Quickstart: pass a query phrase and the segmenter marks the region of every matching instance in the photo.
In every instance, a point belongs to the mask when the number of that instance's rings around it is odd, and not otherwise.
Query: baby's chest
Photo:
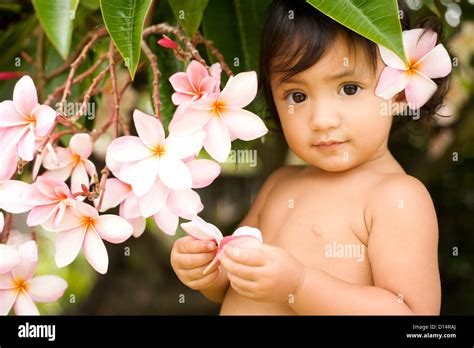
[[[264,207],[260,213],[259,226],[262,232],[265,243],[283,248],[289,252],[307,266],[321,269],[342,279],[356,283],[370,284],[372,281],[370,265],[367,253],[368,232],[365,225],[363,200],[354,196],[352,200],[346,195],[338,195],[330,192],[310,190],[295,190],[290,187],[286,189],[279,190],[270,194]]]

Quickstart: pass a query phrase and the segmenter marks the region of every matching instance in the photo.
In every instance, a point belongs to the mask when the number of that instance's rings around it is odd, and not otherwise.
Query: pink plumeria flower
[[[7,136],[11,144],[16,146],[19,157],[25,161],[32,161],[34,153],[36,138],[46,136],[52,127],[56,117],[56,112],[50,107],[46,105],[39,105],[36,90],[33,80],[28,76],[24,76],[16,83],[13,94],[13,101],[9,100],[0,103],[0,129],[4,129],[6,133],[1,136]]]
[[[120,204],[119,214],[130,222],[134,227],[134,236],[137,237],[143,233],[145,226],[145,218],[152,216],[160,229],[167,234],[174,235],[179,222],[179,217],[188,219],[193,216],[196,216],[203,208],[199,195],[191,189],[177,190],[170,189],[163,185],[158,177],[152,188],[148,193],[141,197],[135,195],[130,185],[115,178],[107,179],[105,193],[100,211],[106,211]],[[204,159],[189,159],[185,163],[190,171],[192,178],[192,188],[201,188],[210,185],[220,173],[220,166],[212,161]]]
[[[163,38],[157,41],[157,43],[161,46],[165,48],[173,49],[177,49],[179,48],[178,44],[167,36],[163,34]]]
[[[269,131],[259,116],[243,109],[255,98],[257,91],[257,76],[255,72],[244,72],[230,78],[222,92],[212,94],[203,99],[188,105],[183,113],[178,107],[169,126],[170,134],[185,136],[202,129],[207,133],[204,142],[204,148],[216,161],[223,162],[227,159],[231,149],[231,141],[238,139],[249,141],[262,136]]]
[[[42,225],[47,229],[55,229],[60,225],[67,210],[71,208],[75,200],[68,186],[62,181],[55,178],[48,178],[43,176],[39,176],[35,183],[31,184],[24,192],[21,197],[24,202],[33,207],[30,212],[27,219],[27,226],[33,226]]]
[[[33,277],[37,266],[38,259],[37,250],[37,244],[33,241],[29,241],[19,246],[19,252],[21,256],[21,262],[11,271],[4,274],[0,274],[0,315],[7,315],[13,306],[16,315],[39,315],[39,312],[34,302],[53,302],[62,297],[68,285],[66,281],[58,276],[48,275]]]
[[[92,139],[87,133],[81,133],[73,136],[70,141],[69,148],[56,147],[55,150],[56,159],[49,150],[43,161],[43,166],[48,170],[42,175],[46,177],[53,177],[65,182],[71,175],[71,189],[74,193],[82,191],[81,185],[89,187],[93,178],[97,175],[95,165],[88,159],[91,155],[93,150],[93,144]]]
[[[146,194],[154,185],[157,177],[169,188],[177,190],[192,188],[192,178],[188,168],[182,160],[196,154],[200,151],[205,135],[202,131],[186,137],[170,136],[165,139],[164,129],[160,121],[154,117],[139,111],[135,110],[133,115],[135,126],[139,136],[124,136],[116,139],[108,146],[106,160],[108,166],[116,177],[132,186],[134,193],[140,197]],[[110,162],[117,162],[123,165],[118,166]],[[119,168],[119,173],[115,170]]]
[[[442,44],[436,45],[437,39],[437,34],[430,30],[425,32],[423,29],[408,30],[403,32],[403,41],[408,63],[403,62],[395,53],[385,47],[378,45],[382,59],[387,66],[383,70],[375,91],[376,96],[389,100],[404,89],[405,95],[409,107],[413,110],[421,108],[431,97],[435,92],[437,88],[437,84],[430,79],[435,78],[441,78],[446,76],[452,71],[452,64],[448,53]]]
[[[0,244],[0,275],[9,272],[19,264],[21,260],[20,254],[17,247],[14,245],[4,244]],[[1,220],[3,220],[3,216],[0,212]],[[4,228],[0,222],[0,227]]]
[[[180,105],[184,103],[193,102],[199,100],[216,91],[216,87],[219,88],[220,78],[220,66],[215,66],[211,70],[214,75],[213,77],[207,69],[207,68],[197,61],[194,60],[188,65],[186,73],[183,72],[179,72],[171,76],[169,80],[171,84],[176,92],[172,96],[172,100],[175,105]]]
[[[219,229],[215,225],[205,222],[201,217],[196,217],[191,221],[186,223],[182,223],[181,226],[185,232],[196,239],[214,241],[218,244],[218,250],[216,256],[213,260],[203,272],[204,274],[217,263],[218,263],[225,248],[226,244],[232,242],[232,244],[241,247],[254,247],[259,245],[263,240],[260,230],[256,228],[245,226],[240,227],[230,236],[224,237]]]
[[[83,249],[84,254],[90,265],[98,272],[102,274],[106,274],[108,267],[108,254],[102,239],[115,244],[121,243],[128,239],[133,233],[133,229],[132,225],[122,218],[118,216],[109,214],[101,215],[91,206],[77,200],[73,205],[73,209],[66,211],[62,222],[56,230],[59,233],[55,243],[56,249],[55,260],[58,267],[63,267],[68,265],[75,260],[80,250]]]

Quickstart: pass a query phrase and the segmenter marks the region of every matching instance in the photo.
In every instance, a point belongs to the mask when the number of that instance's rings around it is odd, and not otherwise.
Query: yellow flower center
[[[211,112],[213,116],[221,116],[222,113],[225,106],[226,105],[222,102],[218,100],[212,106]]]
[[[154,155],[159,157],[164,155],[166,151],[165,152],[165,147],[162,145],[158,145],[154,150]]]
[[[27,282],[20,278],[14,281],[15,286],[15,290],[16,288],[18,292],[27,292],[28,288],[28,286]]]

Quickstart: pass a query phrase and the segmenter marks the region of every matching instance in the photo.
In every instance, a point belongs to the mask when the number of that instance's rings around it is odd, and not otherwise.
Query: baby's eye
[[[305,101],[307,97],[306,96],[304,93],[300,92],[293,92],[289,94],[288,94],[285,100],[286,100],[287,103],[292,104],[301,103]]]
[[[358,94],[361,88],[358,85],[354,84],[346,84],[342,86],[339,91],[338,94],[346,96],[350,96]]]

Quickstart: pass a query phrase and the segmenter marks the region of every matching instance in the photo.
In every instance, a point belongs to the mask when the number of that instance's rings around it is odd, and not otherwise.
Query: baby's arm
[[[413,177],[404,175],[391,178],[380,184],[372,194],[367,211],[370,234],[368,245],[368,255],[373,272],[374,286],[362,286],[349,283],[317,269],[305,269],[303,278],[290,306],[300,314],[400,314],[439,315],[441,295],[437,255],[438,231],[436,215],[430,196],[423,184]]]
[[[290,172],[295,170],[295,167],[281,167],[273,172],[266,180],[255,199],[248,213],[238,226],[249,226],[259,228],[259,218],[260,212],[266,200],[268,195],[275,183]],[[212,301],[220,303],[222,302],[229,286],[229,281],[227,275],[227,271],[221,266],[219,266],[219,271],[220,273],[218,279],[209,287],[199,291],[207,298]]]

